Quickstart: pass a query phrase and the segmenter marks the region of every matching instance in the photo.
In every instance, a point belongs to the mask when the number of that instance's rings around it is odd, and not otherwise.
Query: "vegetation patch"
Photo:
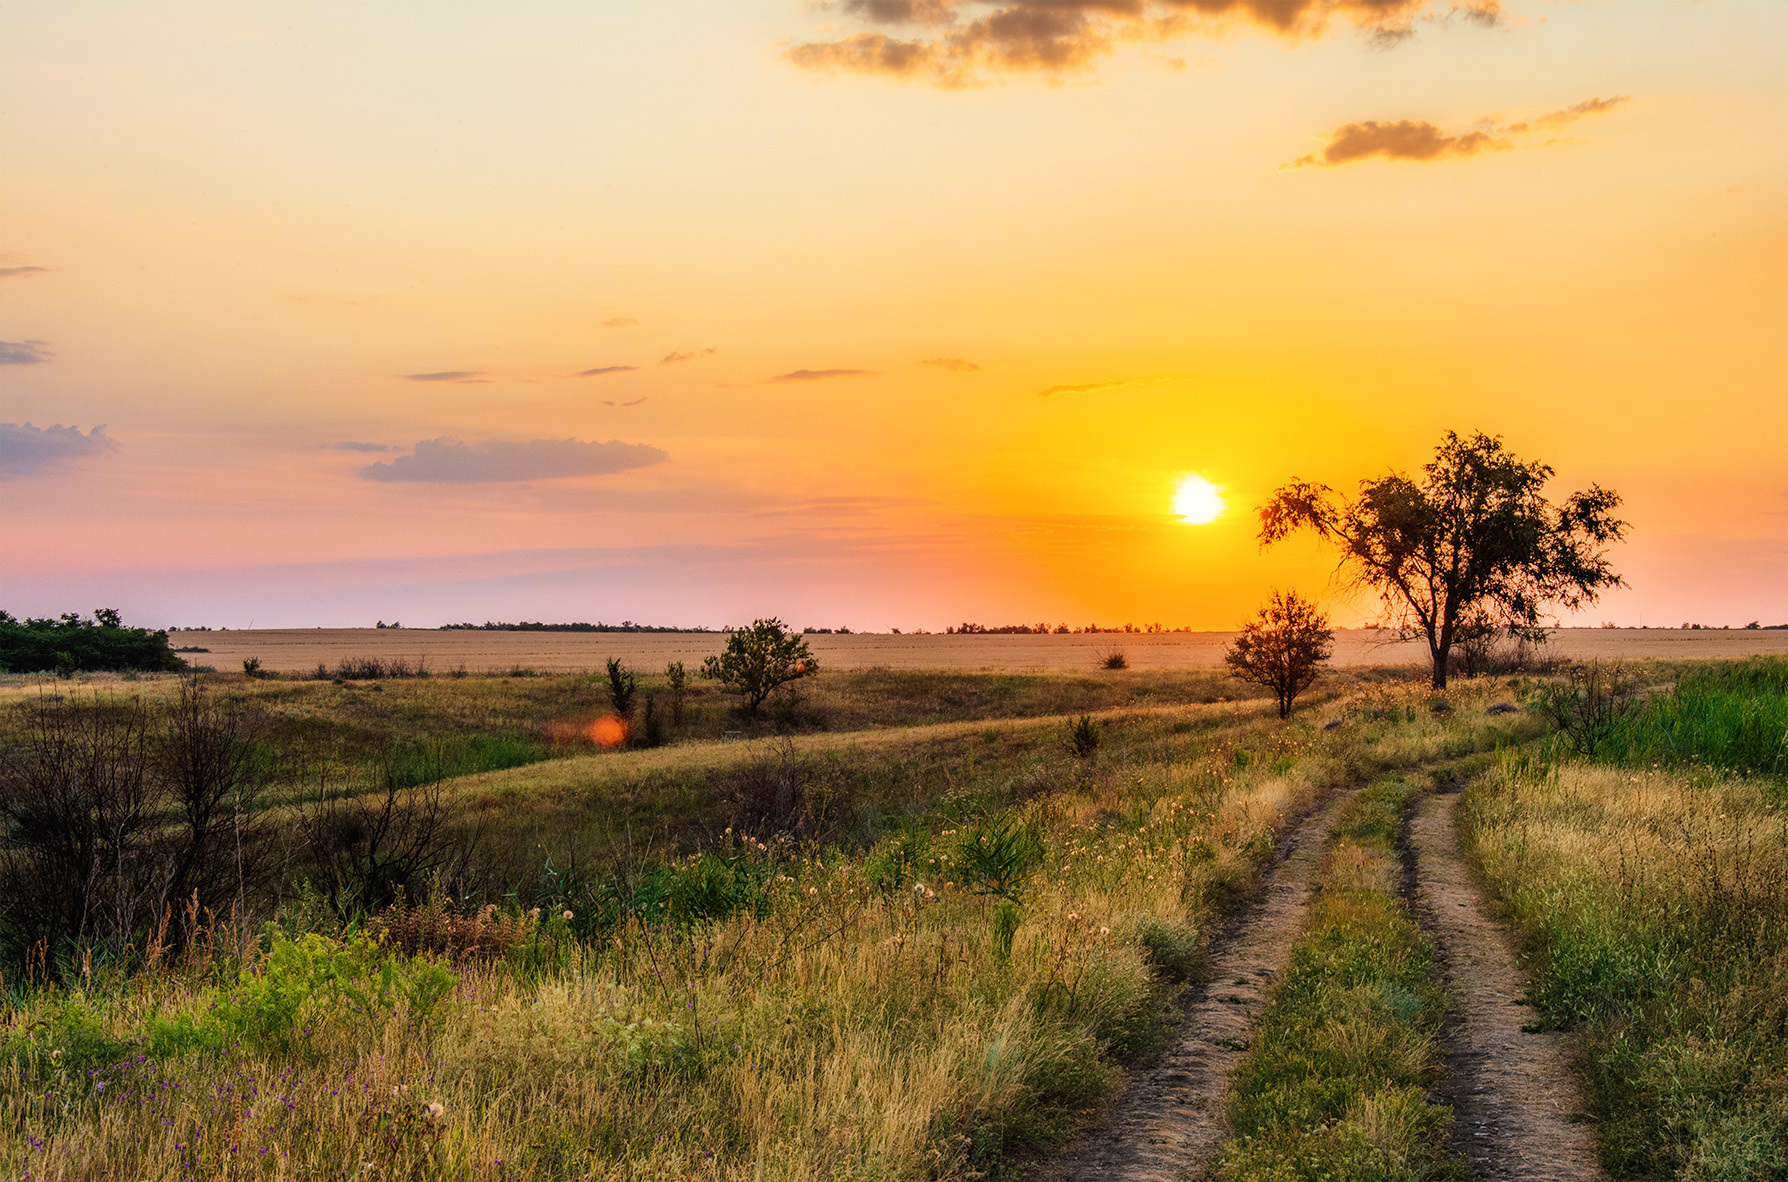
[[[1463,1177],[1463,1163],[1444,1146],[1452,1111],[1426,1098],[1441,1056],[1438,1038],[1445,1000],[1435,978],[1432,947],[1396,891],[1402,865],[1396,851],[1402,816],[1416,790],[1402,779],[1387,779],[1364,790],[1337,825],[1335,843],[1317,877],[1318,894],[1307,930],[1293,949],[1292,967],[1280,983],[1233,1084],[1228,1110],[1235,1135],[1214,1169],[1214,1177],[1232,1182],[1309,1178],[1437,1179]]]

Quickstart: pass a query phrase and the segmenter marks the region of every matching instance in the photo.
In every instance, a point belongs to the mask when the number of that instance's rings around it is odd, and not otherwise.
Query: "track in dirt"
[[[1222,1099],[1230,1076],[1244,1052],[1253,1022],[1272,983],[1288,965],[1292,945],[1303,931],[1311,899],[1310,882],[1328,846],[1325,839],[1356,791],[1341,791],[1297,825],[1283,841],[1253,900],[1237,915],[1213,949],[1208,983],[1188,992],[1175,1042],[1153,1064],[1130,1078],[1122,1097],[1103,1123],[1037,1175],[1041,1182],[1078,1182],[1083,1179],[1165,1182],[1184,1178],[1213,1157],[1229,1135]]]
[[[1453,1142],[1468,1160],[1471,1177],[1492,1182],[1593,1182],[1602,1178],[1576,1079],[1570,1067],[1563,1034],[1524,1032],[1535,1011],[1520,1004],[1529,983],[1517,960],[1509,933],[1489,915],[1479,882],[1459,853],[1454,821],[1459,795],[1446,791],[1419,802],[1408,829],[1414,855],[1417,917],[1436,944],[1436,956],[1451,992],[1447,1030],[1450,1075],[1448,1091],[1455,1110]]]

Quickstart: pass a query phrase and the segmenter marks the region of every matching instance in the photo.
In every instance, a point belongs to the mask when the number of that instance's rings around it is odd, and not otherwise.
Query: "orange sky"
[[[1621,0],[1449,5],[1410,0],[1148,2],[1128,16],[1040,0],[749,0],[732,3],[60,3],[0,13],[0,499],[0,607],[22,615],[117,604],[131,621],[259,626],[536,618],[722,625],[774,613],[798,623],[871,629],[1025,620],[1232,627],[1278,585],[1325,597],[1342,623],[1372,616],[1331,587],[1332,557],[1304,540],[1259,553],[1252,509],[1293,475],[1336,484],[1422,464],[1445,429],[1489,431],[1559,470],[1559,494],[1595,481],[1624,493],[1632,534],[1615,561],[1631,582],[1574,622],[1788,621],[1788,6],[1764,0]],[[1211,525],[1182,524],[1169,512],[1175,482],[1194,472],[1223,487],[1230,511]]]

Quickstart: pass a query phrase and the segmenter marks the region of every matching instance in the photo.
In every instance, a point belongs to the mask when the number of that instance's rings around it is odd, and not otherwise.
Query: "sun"
[[[1183,478],[1177,486],[1172,503],[1173,512],[1188,524],[1207,524],[1215,521],[1224,514],[1226,506],[1219,487],[1200,475],[1192,474]]]

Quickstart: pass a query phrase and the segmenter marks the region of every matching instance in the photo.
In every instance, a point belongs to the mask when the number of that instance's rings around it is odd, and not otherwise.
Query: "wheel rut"
[[[1530,982],[1519,964],[1511,934],[1491,916],[1480,883],[1459,852],[1455,822],[1458,793],[1442,791],[1419,802],[1409,823],[1408,838],[1415,862],[1415,912],[1436,945],[1437,962],[1452,992],[1446,1035],[1449,1052],[1448,1096],[1455,1108],[1453,1143],[1467,1160],[1471,1177],[1489,1182],[1598,1182],[1605,1177],[1597,1162],[1577,1080],[1571,1068],[1564,1035],[1524,1031],[1535,1011],[1520,1004]]]
[[[1266,993],[1288,965],[1292,946],[1304,927],[1311,900],[1310,883],[1326,849],[1325,838],[1358,789],[1340,791],[1297,824],[1283,840],[1259,888],[1214,943],[1207,983],[1190,989],[1182,1000],[1183,1016],[1169,1048],[1155,1061],[1129,1078],[1123,1095],[1102,1124],[1037,1173],[1038,1182],[1168,1182],[1197,1174],[1229,1137],[1222,1101],[1228,1080],[1245,1049],[1253,1018],[1263,1009]]]

